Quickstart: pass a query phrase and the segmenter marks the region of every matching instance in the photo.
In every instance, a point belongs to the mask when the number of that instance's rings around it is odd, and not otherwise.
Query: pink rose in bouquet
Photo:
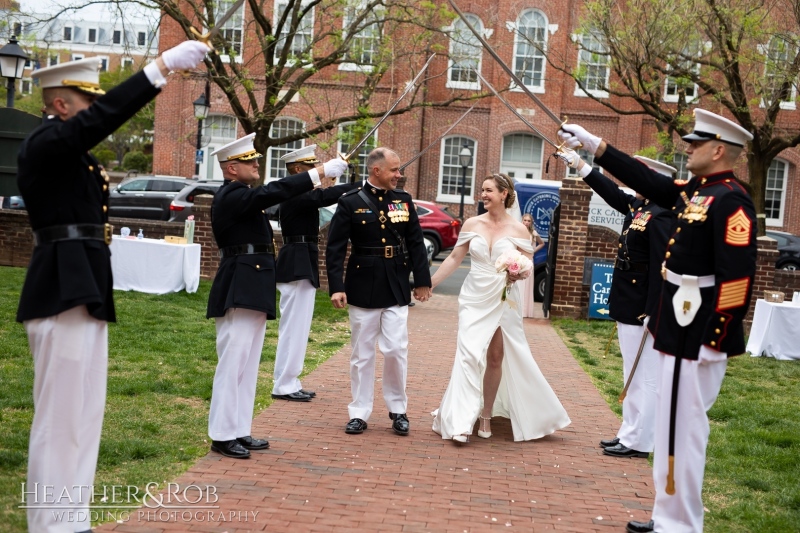
[[[506,272],[507,276],[507,280],[501,296],[501,300],[505,301],[507,296],[507,291],[516,279],[525,279],[532,273],[533,265],[532,261],[518,250],[514,249],[505,252],[498,257],[495,263],[495,268],[498,273]],[[513,280],[509,278],[509,274],[515,276]]]

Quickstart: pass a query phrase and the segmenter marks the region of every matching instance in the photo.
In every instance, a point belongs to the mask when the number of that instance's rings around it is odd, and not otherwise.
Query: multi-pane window
[[[607,91],[609,74],[609,58],[603,37],[596,31],[591,31],[581,35],[581,49],[579,55],[579,66],[580,79],[583,89],[576,87],[576,95],[584,94],[584,90],[589,93],[597,97],[608,97]]]
[[[677,71],[677,75],[667,76],[665,83],[664,101],[669,102],[677,102],[680,96],[682,90],[688,103],[698,98],[698,87],[693,81],[692,76],[700,74],[700,65],[692,61],[681,60],[681,58],[676,58],[676,63],[677,67],[673,69],[668,66],[668,70]],[[690,50],[684,50],[683,56],[688,57],[695,54],[691,54]]]
[[[313,10],[309,10],[299,21],[292,21],[292,13],[287,14],[286,19],[282,25],[276,48],[276,57],[280,57],[285,47],[289,47],[288,58],[297,58],[307,53],[310,53],[310,46],[312,41],[313,19]],[[276,24],[280,23],[289,3],[285,1],[280,1],[276,3]],[[301,6],[297,16],[301,16],[304,6]],[[292,28],[296,23],[296,29],[292,32]]]
[[[140,46],[145,46],[146,44],[146,32],[137,32],[137,45]]]
[[[523,12],[517,20],[515,41],[514,70],[517,75],[528,88],[544,89],[544,78],[545,58],[543,52],[546,46],[547,22],[543,14],[537,10],[528,10]]]
[[[88,31],[87,38],[87,42],[90,43],[97,43],[97,38],[98,32],[96,28],[90,28]]]
[[[357,30],[345,55],[346,62],[361,66],[371,66],[375,64],[380,43],[381,29],[378,21],[383,14],[381,10],[375,9],[369,12],[361,23],[359,28],[353,28],[354,20],[363,13],[363,1],[358,4],[347,8],[343,17],[343,27],[346,33]]]
[[[765,65],[765,79],[763,100],[766,105],[770,105],[775,98],[779,99],[781,108],[793,108],[797,90],[795,79],[787,79],[787,75],[791,78],[793,72],[797,72],[792,63],[797,52],[791,42],[781,37],[774,37],[769,44]]]
[[[461,194],[462,174],[464,174],[464,193],[465,203],[473,204],[474,177],[476,146],[475,140],[464,137],[450,137],[443,139],[440,164],[440,177],[438,197],[439,201],[459,201]],[[465,172],[460,162],[459,155],[461,151],[465,147],[470,150],[471,156],[470,163]]]
[[[374,132],[352,157],[350,158],[350,162],[356,164],[356,168],[359,179],[366,179],[368,175],[368,170],[366,164],[367,155],[377,146],[377,132]],[[366,133],[357,128],[355,123],[348,123],[339,126],[339,152],[343,154],[347,154],[355,144],[361,140],[362,136]],[[347,180],[347,176],[342,176],[339,181],[343,183]]]
[[[62,40],[65,41],[72,41],[73,35],[73,28],[70,26],[64,26],[62,36]]]
[[[594,163],[594,154],[584,149],[578,149],[577,153],[583,160],[586,164],[590,164],[592,167],[592,169],[602,173],[602,168],[595,164]],[[578,172],[575,168],[568,167],[567,175],[570,177],[578,176]]]
[[[121,44],[122,40],[122,34],[121,30],[114,30],[112,36],[112,43],[115,44]]]
[[[670,165],[674,167],[677,171],[674,176],[676,180],[689,180],[692,176],[690,171],[686,168],[687,160],[688,158],[686,154],[680,153],[676,153],[673,155],[673,159]]]
[[[219,33],[236,56],[240,56],[243,43],[244,5],[242,5],[234,15],[224,23]],[[222,0],[217,3],[216,13],[216,17],[222,16],[231,8],[235,0]],[[230,50],[226,48],[226,56]]]
[[[277,146],[269,147],[267,157],[270,166],[267,170],[266,178],[273,179],[279,179],[287,176],[285,164],[280,158],[288,153],[303,148],[304,142],[303,138]],[[295,119],[287,118],[282,118],[273,122],[270,132],[270,137],[275,139],[302,133],[304,130],[303,122]]]
[[[501,161],[501,171],[510,176],[522,179],[540,179],[541,173],[543,144],[541,139],[530,134],[524,133],[507,134],[503,139]]]
[[[788,164],[778,159],[774,159],[768,168],[767,175],[765,195],[765,211],[768,225],[783,226],[784,197],[788,171]]]
[[[203,130],[202,135],[211,138],[223,140],[229,139],[234,140],[237,136],[237,124],[234,117],[225,115],[210,115],[202,122]]]
[[[472,33],[463,20],[459,18],[453,22],[450,44],[450,62],[447,87],[457,88],[478,89],[477,75],[473,70],[480,71],[482,48],[476,36]],[[470,14],[465,14],[466,18],[473,27],[479,32],[483,32],[483,24],[477,16]]]

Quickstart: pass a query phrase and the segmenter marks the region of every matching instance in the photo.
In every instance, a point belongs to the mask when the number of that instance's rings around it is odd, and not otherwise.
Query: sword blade
[[[498,55],[483,37],[471,24],[463,13],[457,6],[453,0],[447,0],[455,11],[468,28],[479,41],[484,48],[510,77],[521,90],[529,97],[552,119],[560,126],[565,122],[552,112],[536,95],[532,93],[517,75],[513,71]]]
[[[552,141],[538,129],[534,126],[524,117],[507,101],[503,98],[487,80],[485,80],[477,70],[473,69],[476,74],[483,84],[485,84],[498,99],[518,118],[545,141],[557,149],[561,148]]]
[[[245,0],[236,0],[228,10],[220,17],[215,22],[215,26],[208,32],[198,39],[205,42],[209,41],[221,31],[222,27],[242,6]]]
[[[387,118],[396,107],[404,98],[416,85],[417,82],[429,65],[436,54],[434,52],[428,59],[423,67],[411,82],[407,86],[403,92],[395,101],[368,133],[342,158],[347,161],[365,144],[370,137]]]
[[[415,161],[425,153],[436,144],[445,136],[472,111],[476,104],[474,104],[465,112],[450,126],[436,139],[425,148],[401,166],[398,170],[401,172],[409,165]]]

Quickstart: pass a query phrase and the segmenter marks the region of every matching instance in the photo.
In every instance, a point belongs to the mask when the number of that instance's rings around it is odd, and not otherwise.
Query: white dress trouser
[[[297,392],[302,389],[301,383],[298,377],[302,371],[308,342],[308,338],[312,322],[316,293],[316,289],[310,280],[305,279],[286,283],[277,283],[277,289],[281,292],[280,305],[280,317],[274,372],[274,381],[272,393],[278,395],[284,395]]]
[[[214,378],[209,417],[209,435],[212,440],[227,441],[250,435],[254,408],[254,404],[259,366],[266,328],[266,313],[242,308],[229,308],[224,316],[215,318],[217,336],[216,341],[218,360]]]
[[[659,353],[660,379],[657,402],[654,465],[653,471],[656,496],[652,515],[656,533],[702,533],[704,515],[702,499],[702,489],[705,465],[706,451],[710,429],[707,412],[713,405],[719,393],[728,361],[704,362],[685,359],[681,361],[676,419],[674,471],[675,494],[671,496],[665,493],[668,470],[669,419],[675,358]]]
[[[617,435],[623,445],[632,449],[645,452],[652,452],[654,448],[656,398],[658,378],[658,352],[653,347],[653,336],[648,333],[634,376],[623,401],[622,416],[623,420]],[[642,326],[617,323],[620,348],[623,360],[623,384],[628,382],[649,317]]]
[[[390,413],[406,413],[407,405],[406,384],[408,351],[407,306],[396,306],[380,309],[371,309],[361,308],[349,305],[352,351],[350,365],[351,389],[353,400],[348,407],[350,418],[359,418],[367,422],[373,409],[376,354],[375,348],[376,342],[384,358],[382,386],[384,399]]]
[[[28,530],[32,533],[71,533],[90,529],[89,503],[95,474],[105,406],[108,356],[108,322],[92,318],[84,306],[79,306],[53,316],[24,322],[34,360],[34,414],[29,444],[28,475],[24,490],[26,505],[41,505],[63,509],[27,509]]]

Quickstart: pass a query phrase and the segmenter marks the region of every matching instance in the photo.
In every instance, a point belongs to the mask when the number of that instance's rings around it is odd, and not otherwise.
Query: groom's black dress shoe
[[[407,417],[405,413],[401,414],[389,413],[389,418],[393,420],[392,429],[399,435],[408,435],[410,428],[410,424]]]
[[[655,521],[651,520],[647,522],[630,521],[627,525],[625,530],[629,533],[649,533],[654,531],[654,522]]]
[[[303,394],[307,395],[312,398],[316,397],[316,393],[317,392],[308,390],[302,389],[299,392]]]
[[[635,450],[627,447],[620,443],[615,446],[611,447],[604,448],[603,453],[606,455],[617,457],[628,457],[647,458],[649,455],[649,453]]]
[[[236,441],[244,448],[250,450],[257,450],[268,449],[270,446],[268,441],[264,439],[257,439],[250,436],[246,436],[237,438]]]
[[[345,432],[349,434],[359,434],[364,432],[367,428],[367,422],[361,419],[357,418],[352,418],[346,426]]]
[[[274,399],[281,399],[291,401],[307,402],[311,400],[312,396],[305,393],[301,390],[290,394],[281,395],[273,394],[270,396]]]
[[[615,438],[607,440],[601,440],[600,443],[600,447],[603,448],[616,446],[619,442],[619,438],[615,437]]]
[[[221,454],[227,457],[244,459],[250,457],[250,452],[241,445],[237,440],[221,441],[216,441],[212,440],[211,446],[211,450]]]

